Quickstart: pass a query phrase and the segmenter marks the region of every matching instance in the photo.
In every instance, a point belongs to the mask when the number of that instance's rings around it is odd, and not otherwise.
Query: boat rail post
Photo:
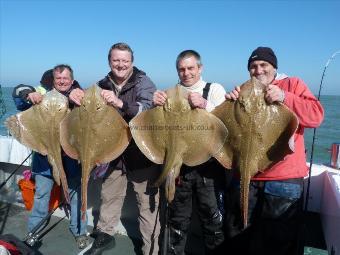
[[[33,150],[21,163],[16,169],[14,169],[10,175],[0,186],[0,190],[5,186],[8,181],[17,171],[29,158],[33,153]]]

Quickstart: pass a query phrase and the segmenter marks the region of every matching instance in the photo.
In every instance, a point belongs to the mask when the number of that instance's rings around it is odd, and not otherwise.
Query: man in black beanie
[[[299,118],[299,125],[294,137],[295,148],[293,153],[288,155],[282,160],[272,165],[263,171],[256,174],[251,180],[249,187],[249,204],[253,204],[248,209],[249,220],[247,229],[243,229],[243,223],[240,217],[240,205],[238,181],[235,177],[235,183],[226,194],[226,204],[231,206],[226,208],[226,235],[229,239],[226,244],[229,254],[274,255],[292,255],[303,254],[303,245],[299,244],[301,225],[303,180],[308,174],[306,162],[303,132],[305,128],[313,128],[319,126],[323,119],[324,113],[322,105],[314,96],[305,83],[299,78],[277,73],[277,58],[272,49],[267,47],[258,47],[250,55],[247,66],[250,76],[256,78],[266,86],[265,100],[268,104],[281,103],[287,106]],[[226,99],[235,100],[239,97],[240,87],[236,87],[232,92],[226,94]]]

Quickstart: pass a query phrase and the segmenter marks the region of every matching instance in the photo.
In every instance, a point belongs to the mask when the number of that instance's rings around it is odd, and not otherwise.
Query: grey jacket
[[[153,93],[155,92],[156,88],[154,84],[148,76],[142,71],[133,66],[133,73],[126,84],[125,84],[117,97],[123,101],[123,107],[119,111],[122,117],[128,122],[139,113],[152,107],[153,97]],[[134,141],[132,140],[127,148],[122,155],[110,163],[110,167],[114,167],[115,169],[132,170],[144,168],[152,165],[153,163],[146,158],[138,148]],[[106,77],[97,83],[102,89],[111,90],[115,92],[115,88],[112,82],[112,73],[110,72]]]
[[[157,90],[154,84],[148,76],[144,72],[140,70],[133,66],[133,71],[132,75],[126,84],[123,86],[118,98],[123,101],[123,107],[120,111],[123,118],[128,122],[135,116],[142,111],[152,108],[153,97],[153,93]],[[103,89],[115,91],[115,88],[112,82],[112,73],[110,72],[105,78],[101,80],[96,84]]]

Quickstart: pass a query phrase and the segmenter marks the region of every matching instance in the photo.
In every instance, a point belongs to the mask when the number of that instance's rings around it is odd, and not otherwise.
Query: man
[[[99,221],[97,227],[95,240],[90,250],[84,254],[101,254],[102,251],[114,246],[114,229],[118,223],[121,215],[121,211],[126,194],[127,186],[127,182],[132,182],[136,195],[139,211],[139,225],[143,240],[143,254],[158,254],[158,248],[159,222],[158,215],[159,193],[157,188],[153,187],[153,183],[158,177],[160,172],[155,164],[148,160],[139,150],[134,141],[131,141],[128,147],[120,157],[111,162],[103,180],[101,194],[102,204],[101,202]],[[126,43],[118,43],[113,45],[109,51],[108,60],[111,71],[106,77],[96,84],[104,90],[100,93],[109,106],[115,107],[124,119],[128,122],[135,116],[142,111],[149,109],[152,105],[152,97],[155,90],[155,86],[148,76],[142,71],[133,66],[134,57],[131,49]],[[80,106],[84,93],[82,90],[78,89],[71,92],[70,99]]]
[[[239,188],[237,184],[232,186],[227,194],[226,204],[231,205],[226,211],[226,230],[230,238],[226,245],[232,254],[259,254],[263,255],[270,254],[283,254],[290,255],[299,254],[298,248],[300,221],[303,200],[302,196],[303,184],[303,178],[308,175],[308,169],[306,163],[303,132],[305,128],[313,128],[320,125],[324,115],[323,108],[319,102],[301,79],[277,73],[277,58],[272,49],[267,47],[259,47],[253,51],[248,60],[248,70],[251,77],[255,77],[266,86],[266,93],[265,98],[268,103],[282,103],[295,113],[299,120],[299,126],[294,136],[295,146],[294,152],[264,171],[257,174],[253,177],[250,185],[249,202],[250,206],[248,211],[250,227],[242,232],[243,224],[240,218]],[[241,88],[237,87],[231,92],[226,94],[226,99],[237,100]]]
[[[16,105],[19,110],[24,110],[32,106],[41,102],[45,93],[54,88],[63,95],[67,96],[73,88],[79,88],[79,84],[73,79],[73,71],[70,66],[62,64],[56,66],[52,69],[45,72],[41,80],[41,86],[35,88],[25,85],[20,85],[15,88],[13,92],[13,97],[15,101]],[[34,228],[48,213],[50,197],[51,192],[54,182],[52,174],[52,168],[47,159],[47,157],[35,152],[32,161],[32,171],[35,182],[35,191],[33,208],[28,220],[28,228],[31,233]],[[88,244],[87,229],[87,221],[81,219],[80,208],[80,196],[81,170],[77,161],[70,158],[62,152],[62,158],[67,178],[71,201],[70,200],[71,214],[69,229],[76,239],[78,247],[83,250]]]
[[[224,179],[224,171],[215,160],[211,160],[206,163],[199,166],[193,167],[183,166],[177,181],[176,190],[174,199],[169,208],[170,244],[167,254],[184,254],[187,235],[191,220],[192,208],[192,198],[194,193],[196,197],[199,217],[202,223],[206,253],[209,254],[217,254],[216,248],[223,242],[224,238],[222,230],[222,216],[217,203],[216,191],[219,184],[217,180]],[[176,62],[176,66],[181,86],[189,92],[188,97],[188,101],[193,108],[205,109],[209,112],[224,101],[224,89],[219,83],[207,83],[201,79],[201,75],[203,68],[200,55],[195,50],[185,50],[178,55]],[[160,106],[165,104],[167,97],[166,93],[162,91],[155,91],[153,99],[154,105]]]

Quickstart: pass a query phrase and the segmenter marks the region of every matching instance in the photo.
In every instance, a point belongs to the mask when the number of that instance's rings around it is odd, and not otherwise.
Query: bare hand
[[[111,105],[117,108],[122,108],[123,106],[123,101],[117,97],[113,91],[109,90],[105,90],[103,89],[101,93],[101,95],[106,102],[106,103]]]
[[[33,105],[38,104],[42,101],[43,96],[38,92],[31,92],[33,93],[29,93],[27,97],[27,98]]]
[[[207,104],[207,100],[202,97],[199,93],[195,92],[190,92],[188,96],[188,100],[190,104],[193,108],[196,108],[205,109]]]
[[[225,98],[231,100],[237,100],[239,96],[240,91],[240,87],[238,86],[236,86],[232,91],[225,94]]]
[[[76,89],[73,89],[69,95],[69,99],[77,105],[80,106],[81,104],[81,102],[84,96],[84,91],[78,88],[74,88]]]
[[[266,88],[265,100],[269,103],[280,102],[282,103],[284,100],[285,96],[284,91],[277,86],[276,85],[269,84]]]
[[[167,99],[167,94],[163,91],[158,90],[154,92],[153,97],[153,104],[156,106],[163,106],[165,103]]]

